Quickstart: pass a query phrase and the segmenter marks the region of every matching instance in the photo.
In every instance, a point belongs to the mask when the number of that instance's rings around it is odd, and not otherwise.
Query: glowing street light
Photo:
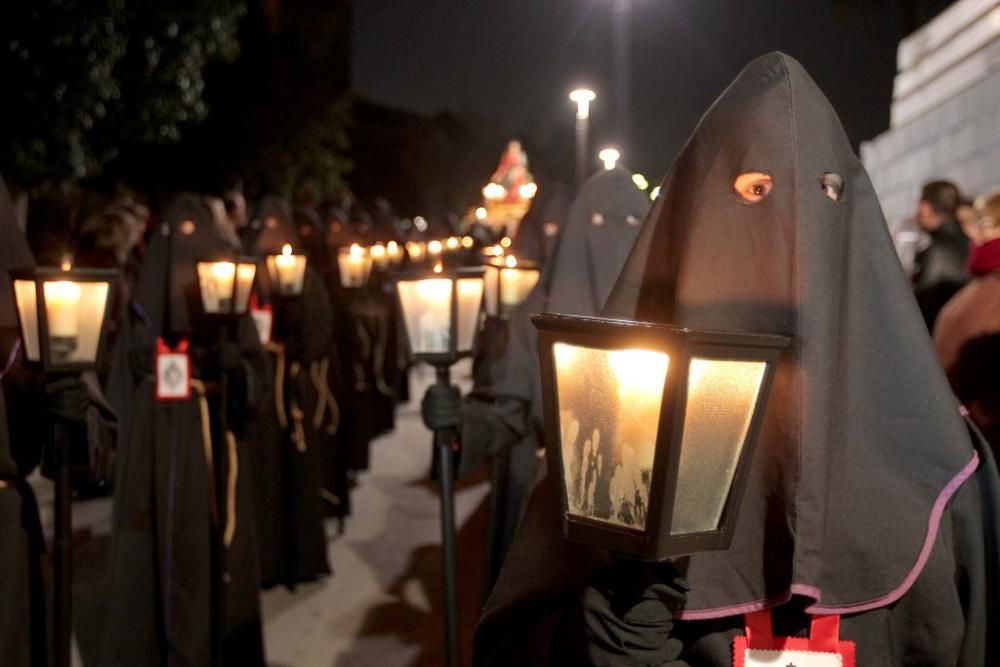
[[[475,209],[475,218],[480,222],[485,220],[488,216],[488,210],[484,207],[481,206]]]
[[[635,173],[632,177],[633,182],[640,190],[644,191],[648,189],[650,184],[646,177],[640,173]]]
[[[577,111],[576,118],[579,120],[585,120],[589,118],[589,113],[590,103],[596,99],[596,93],[588,89],[577,89],[569,92],[569,99],[577,104]]]
[[[598,155],[599,159],[603,162],[605,170],[613,170],[621,156],[619,150],[609,147],[600,151]]]

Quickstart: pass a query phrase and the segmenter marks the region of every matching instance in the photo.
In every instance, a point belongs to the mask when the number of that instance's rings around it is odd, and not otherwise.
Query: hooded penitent
[[[12,286],[9,276],[9,270],[32,268],[34,261],[26,240],[17,225],[7,188],[0,178],[0,519],[0,637],[3,663],[18,667],[33,667],[48,664],[46,636],[45,594],[42,576],[42,555],[44,543],[34,494],[25,477],[37,464],[45,437],[46,420],[40,410],[36,392],[30,390],[31,380],[21,368],[21,356]]]
[[[691,586],[676,629],[693,662],[730,665],[730,638],[743,628],[742,613],[782,605],[812,614],[843,614],[841,637],[858,641],[858,664],[991,664],[984,656],[996,599],[997,480],[958,412],[898,263],[872,186],[828,101],[796,61],[776,53],[752,62],[706,114],[671,171],[603,313],[608,316],[704,328],[791,335],[795,343],[781,359],[730,549],[696,554],[677,562]],[[547,482],[539,485],[477,638],[481,658],[509,655],[512,644],[497,633],[519,634],[508,612],[529,600],[544,615],[579,595],[591,572],[608,562],[608,555],[554,536],[559,519]]]
[[[333,331],[332,307],[323,282],[307,263],[301,296],[277,299],[266,276],[258,292],[262,301],[270,301],[274,309],[274,338],[267,347],[272,383],[248,432],[248,442],[254,454],[256,469],[257,528],[263,586],[283,584],[289,587],[330,572],[327,560],[323,502],[346,497],[347,488],[324,489],[324,466],[335,451],[334,437],[340,414],[327,383]],[[263,222],[254,253],[259,256],[279,253],[286,244],[299,254],[305,251],[287,202],[276,197],[263,198],[257,216]]]
[[[509,485],[498,492],[506,494],[504,516],[494,529],[499,531],[500,552],[504,552],[512,537],[526,492],[535,474],[541,429],[541,390],[538,378],[537,336],[529,318],[534,313],[553,312],[582,315],[596,315],[608,295],[638,233],[640,223],[649,206],[648,198],[633,184],[628,170],[618,168],[595,175],[582,186],[570,209],[557,247],[529,298],[511,313],[504,352],[484,365],[477,377],[471,400],[466,402],[463,412],[462,454],[460,460],[460,472],[464,474],[479,467],[487,456],[510,451]]]
[[[225,617],[213,620],[222,623],[226,664],[263,664],[257,589],[259,580],[253,519],[253,483],[245,443],[241,442],[245,414],[264,381],[259,343],[248,315],[236,323],[241,369],[229,372],[228,429],[235,437],[223,436],[218,422],[218,393],[214,390],[220,356],[211,327],[202,314],[195,261],[232,257],[237,251],[223,240],[199,196],[181,194],[171,203],[153,237],[134,292],[129,317],[117,339],[108,393],[121,422],[116,473],[112,547],[107,584],[102,665],[210,664],[212,653],[212,535],[222,535],[225,546]],[[192,358],[192,399],[162,403],[155,398],[154,363],[157,337],[172,346],[187,338]]]
[[[531,260],[543,266],[554,250],[573,199],[573,189],[561,183],[551,183],[540,188],[532,202],[531,206],[521,221],[511,246],[511,252],[519,259]]]

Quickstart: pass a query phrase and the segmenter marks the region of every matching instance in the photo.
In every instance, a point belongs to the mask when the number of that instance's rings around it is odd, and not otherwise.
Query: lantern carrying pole
[[[446,629],[447,665],[451,667],[459,667],[459,635],[457,596],[457,568],[454,487],[454,475],[453,444],[455,440],[455,434],[451,429],[435,430],[434,437],[435,447],[438,455],[439,473],[441,484],[441,521]],[[437,383],[445,387],[450,387],[450,367],[445,364],[437,364],[436,369]]]
[[[53,626],[53,658],[55,667],[69,667],[71,663],[72,603],[71,595],[72,583],[71,472],[71,435],[66,424],[56,421],[54,428],[55,497],[54,516],[53,561],[54,573]]]
[[[483,591],[484,604],[496,582],[502,560],[501,548],[504,542],[503,538],[506,527],[506,515],[507,491],[509,483],[510,452],[508,448],[504,448],[491,459],[491,483],[489,507],[485,580]]]
[[[227,505],[225,501],[228,469],[230,463],[228,459],[228,371],[222,368],[219,379],[216,437],[212,441],[215,496],[214,500],[217,520],[213,536],[212,579],[212,647],[213,663],[216,667],[220,667],[225,664],[225,655],[227,578],[225,535]],[[228,342],[227,321],[221,321],[218,328],[218,338],[221,348]]]

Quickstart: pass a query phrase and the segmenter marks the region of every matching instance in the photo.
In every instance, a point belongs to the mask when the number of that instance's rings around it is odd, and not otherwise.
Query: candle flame
[[[72,267],[71,261],[67,258],[66,258],[62,260],[61,265],[61,270],[64,271],[70,271]]]
[[[466,248],[472,248],[474,245],[474,239],[470,236],[464,236],[461,241],[462,246]]]
[[[397,254],[399,250],[398,245],[395,241],[389,241],[386,247],[389,254],[393,255]]]
[[[289,256],[292,254],[292,248],[290,244],[285,244],[282,248],[282,255]]]
[[[460,244],[460,240],[455,237],[449,237],[446,242],[448,250],[454,250],[458,248]]]
[[[436,273],[442,273],[443,269],[442,261],[438,260],[440,261],[436,262],[433,268],[433,272]]]
[[[432,254],[437,254],[441,253],[442,249],[442,242],[439,240],[433,240],[429,242],[427,247],[429,252]]]
[[[515,256],[511,255],[506,257],[505,263],[508,268],[515,268],[517,265],[517,261]]]
[[[375,244],[377,245],[371,247],[370,251],[373,258],[380,258],[384,256],[386,251],[384,246],[380,244]]]
[[[217,262],[212,265],[212,272],[215,277],[221,279],[231,279],[235,273],[235,265],[230,262]]]
[[[353,258],[358,258],[362,257],[364,253],[363,248],[356,243],[351,245],[350,250],[350,256]]]

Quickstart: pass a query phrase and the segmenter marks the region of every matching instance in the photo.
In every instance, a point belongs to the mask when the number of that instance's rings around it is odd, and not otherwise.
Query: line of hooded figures
[[[543,182],[512,243],[512,253],[542,266],[536,288],[504,320],[486,318],[474,360],[474,389],[464,400],[448,386],[432,386],[421,405],[426,425],[460,432],[459,476],[499,462],[502,504],[490,528],[492,592],[476,630],[475,661],[492,665],[559,664],[765,664],[736,646],[791,652],[786,634],[839,657],[836,664],[1000,665],[998,557],[1000,485],[991,453],[952,395],[895,254],[875,194],[830,104],[798,63],[779,53],[753,61],[706,113],[664,180],[655,206],[622,166],[593,175],[579,190]],[[334,210],[325,217],[266,196],[239,231],[217,202],[183,193],[155,212],[140,253],[104,239],[109,217],[135,221],[144,212],[136,205],[101,210],[77,226],[76,264],[99,263],[103,252],[126,275],[114,305],[112,354],[102,368],[78,381],[42,381],[21,362],[9,288],[0,289],[5,426],[0,431],[0,651],[4,665],[43,665],[46,640],[41,558],[44,545],[27,476],[37,465],[53,419],[75,425],[80,493],[97,477],[113,481],[114,520],[96,663],[100,665],[264,665],[258,590],[330,575],[323,519],[347,520],[355,477],[368,466],[371,440],[394,427],[394,406],[409,399],[408,368],[388,270],[375,269],[365,287],[344,287],[337,261],[341,248],[446,237],[453,229],[404,230],[384,207],[373,221]],[[783,334],[794,341],[777,371],[730,547],[649,566],[566,540],[540,452],[543,439],[537,335],[528,316],[545,312],[604,316],[712,329]],[[254,282],[252,308],[223,338],[204,327],[195,262],[216,252],[277,253],[288,244],[308,259],[301,299],[281,302],[265,279]],[[592,517],[615,513],[610,458],[595,441],[579,472],[579,502]],[[177,402],[157,398],[157,358],[183,347],[190,360],[190,395]],[[2,274],[34,261],[5,196],[0,206]],[[485,235],[442,261],[478,264]],[[648,511],[637,493],[627,515]]]

